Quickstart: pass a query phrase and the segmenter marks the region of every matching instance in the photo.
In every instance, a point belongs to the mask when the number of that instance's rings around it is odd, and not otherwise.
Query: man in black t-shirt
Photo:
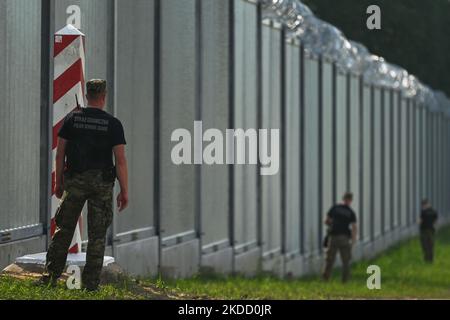
[[[55,183],[54,191],[56,196],[61,202],[55,216],[56,230],[48,250],[44,274],[37,284],[54,286],[64,270],[69,247],[82,209],[87,200],[88,206],[88,242],[85,267],[82,276],[82,288],[92,291],[98,288],[104,255],[106,232],[112,221],[113,215],[113,188],[117,176],[121,190],[117,198],[117,205],[120,211],[124,210],[128,203],[128,181],[127,164],[125,154],[125,140],[123,127],[119,120],[104,111],[106,96],[106,80],[91,80],[86,85],[88,108],[79,108],[67,116],[59,132],[56,158]],[[113,161],[113,154],[115,159],[115,168]]]
[[[422,200],[422,209],[420,217],[420,236],[424,259],[427,263],[432,263],[434,258],[434,243],[435,225],[438,219],[438,215],[436,211],[432,207],[428,199]]]
[[[351,208],[351,204],[353,200],[353,193],[346,193],[343,197],[343,203],[333,206],[328,213],[325,223],[329,228],[329,232],[328,249],[326,253],[326,259],[323,277],[324,280],[329,280],[334,264],[337,253],[339,251],[341,258],[343,267],[342,280],[344,282],[348,282],[350,275],[350,265],[352,253],[352,246],[356,241],[357,230],[356,221],[357,221],[355,213]]]

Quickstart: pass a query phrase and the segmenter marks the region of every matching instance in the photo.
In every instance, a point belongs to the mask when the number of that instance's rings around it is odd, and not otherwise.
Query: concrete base
[[[196,239],[180,244],[161,249],[161,264],[160,268],[161,274],[164,277],[176,279],[177,278],[186,278],[195,275],[199,270],[200,255],[199,248],[199,239]]]
[[[201,273],[218,273],[227,275],[233,272],[233,248],[229,247],[212,253],[202,255],[201,260]]]
[[[353,249],[353,261],[355,261],[362,260],[364,256],[364,252],[363,251],[364,247],[362,243],[361,242],[357,242]]]
[[[303,265],[303,260],[301,256],[297,256],[290,258],[286,258],[284,263],[285,267],[285,274],[287,278],[291,278],[298,277],[302,276],[304,274]]]
[[[393,236],[391,232],[390,231],[388,232],[384,235],[385,242],[384,247],[384,249],[386,249],[392,246],[394,242],[393,240]]]
[[[303,257],[303,271],[303,275],[315,275],[319,274],[322,270],[324,259],[324,257],[318,253]],[[339,266],[340,262],[338,256],[334,265]]]
[[[35,265],[44,266],[46,262],[46,252],[43,253],[33,254],[20,257],[16,258],[15,263],[19,265]],[[75,265],[81,267],[85,266],[86,262],[86,253],[79,253],[77,254],[68,254],[66,264],[66,266]],[[109,265],[114,263],[115,261],[113,257],[105,256],[103,262],[103,266],[105,267]]]
[[[405,227],[406,228],[402,228],[400,232],[400,236],[401,240],[404,240],[408,238],[409,236],[409,229]]]
[[[115,247],[115,257],[118,264],[122,266],[127,273],[133,276],[156,276],[158,273],[159,258],[158,249],[159,242],[158,241],[158,237],[152,237],[146,239],[120,244]]]
[[[397,243],[400,239],[400,231],[397,227],[397,229],[394,229],[392,232],[392,236],[393,236],[392,238],[394,243]]]
[[[374,247],[373,243],[369,242],[367,242],[362,244],[362,258],[365,260],[369,260],[374,258],[375,256]]]
[[[37,253],[46,250],[46,236],[40,236],[27,239],[13,242],[0,245],[0,269],[2,269],[14,262],[16,258],[30,253]]]
[[[379,253],[383,251],[384,247],[384,239],[382,237],[378,237],[380,238],[375,239],[373,243],[373,247],[374,255],[378,255]]]
[[[413,227],[415,226],[411,227],[410,228],[410,235],[408,236],[413,237],[420,235],[419,234],[419,227]]]
[[[262,262],[262,270],[264,273],[268,273],[274,276],[281,278],[284,276],[284,258],[280,253],[280,255],[273,257],[270,258],[270,259],[263,257]]]
[[[255,248],[253,249],[235,256],[234,267],[234,273],[241,274],[245,276],[252,276],[256,275],[260,272],[261,268],[260,260],[261,256],[261,248]]]

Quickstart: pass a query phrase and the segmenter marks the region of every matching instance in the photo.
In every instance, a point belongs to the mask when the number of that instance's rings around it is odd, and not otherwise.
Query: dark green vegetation
[[[346,0],[304,0],[303,2],[309,6],[318,17],[333,24],[343,31],[349,39],[361,42],[373,53],[384,57],[388,61],[401,66],[418,77],[421,81],[435,89],[442,90],[450,97],[450,78],[447,73],[450,68],[450,2],[446,0]],[[374,4],[380,6],[382,13],[382,30],[368,30],[366,26],[367,16],[366,11],[368,6]]]
[[[90,293],[67,290],[61,281],[57,289],[37,288],[31,285],[31,280],[0,276],[0,299],[177,299],[194,298],[217,299],[378,299],[382,298],[395,299],[414,299],[429,298],[450,299],[450,227],[440,230],[437,237],[436,260],[432,266],[423,262],[418,238],[407,241],[392,249],[373,261],[363,261],[353,265],[353,277],[350,283],[344,285],[340,283],[338,270],[330,283],[324,283],[317,277],[311,277],[295,280],[281,280],[270,277],[260,277],[253,279],[247,279],[239,277],[195,277],[190,279],[175,281],[149,280],[141,281],[131,280],[112,286],[104,286],[98,293]],[[367,277],[366,270],[368,266],[374,264],[381,268],[382,276],[382,289],[372,291],[367,289],[366,285]]]

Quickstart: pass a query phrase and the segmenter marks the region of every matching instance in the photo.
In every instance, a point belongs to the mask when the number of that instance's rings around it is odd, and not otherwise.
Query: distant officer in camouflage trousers
[[[113,187],[117,176],[120,184],[121,191],[117,198],[117,205],[120,211],[126,208],[128,201],[128,181],[127,164],[125,154],[125,140],[123,127],[119,120],[104,111],[106,96],[106,80],[91,80],[86,85],[88,107],[77,110],[66,117],[59,133],[56,160],[56,176],[55,193],[61,202],[55,217],[56,230],[49,248],[44,273],[38,283],[54,286],[64,270],[66,263],[68,251],[81,211],[86,201],[88,202],[88,242],[86,263],[82,276],[82,287],[90,291],[97,290],[100,280],[100,275],[103,264],[106,232],[112,221],[113,215]],[[115,158],[115,168],[113,162],[113,153]]]
[[[420,217],[420,236],[423,253],[425,262],[432,263],[434,259],[434,243],[435,225],[438,219],[438,215],[436,211],[432,207],[428,199],[422,200],[422,209]]]
[[[350,277],[350,266],[352,254],[352,247],[356,240],[357,232],[356,219],[356,215],[352,209],[351,206],[353,199],[353,193],[346,193],[343,197],[343,203],[333,206],[328,213],[326,218],[325,223],[329,228],[329,238],[327,248],[325,266],[323,274],[323,280],[328,281],[331,275],[337,253],[339,252],[341,257],[343,267],[342,276],[342,280],[344,283],[348,281]]]

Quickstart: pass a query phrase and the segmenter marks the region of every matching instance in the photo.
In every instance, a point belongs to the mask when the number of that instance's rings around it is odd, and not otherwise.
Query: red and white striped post
[[[54,218],[59,202],[55,195],[55,162],[58,132],[62,126],[65,116],[77,108],[77,99],[81,107],[84,107],[85,65],[85,35],[72,25],[68,25],[55,34],[54,39],[54,72],[53,95],[53,138],[52,147],[53,153],[52,184],[51,213],[52,214],[51,225],[51,235],[53,236],[56,228]],[[69,253],[81,253],[81,216],[80,216],[69,251]]]

